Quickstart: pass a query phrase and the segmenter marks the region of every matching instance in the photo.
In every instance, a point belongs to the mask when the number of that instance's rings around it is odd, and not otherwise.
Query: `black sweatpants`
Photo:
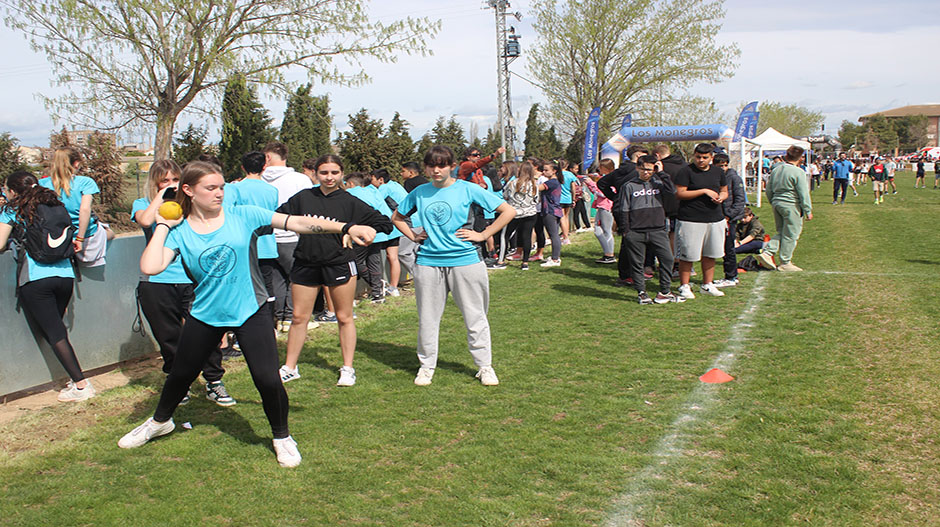
[[[585,201],[581,199],[575,202],[573,209],[572,218],[575,229],[581,229],[581,223],[583,220],[584,227],[591,227],[590,218],[586,209]]]
[[[723,264],[724,278],[730,280],[736,279],[738,274],[737,269],[738,269],[736,257],[737,253],[734,246],[737,221],[728,221],[727,226],[724,249],[725,253],[723,257]]]
[[[666,293],[670,291],[672,278],[671,271],[673,264],[673,254],[668,235],[668,229],[656,230],[658,231],[644,232],[628,231],[623,237],[622,243],[626,248],[630,262],[630,276],[634,281],[634,287],[639,292],[645,291],[644,264],[647,255],[650,251],[659,259],[660,265],[659,270],[660,292]]]
[[[170,419],[179,403],[187,393],[189,387],[196,378],[210,353],[216,348],[225,332],[233,330],[240,345],[255,385],[261,397],[263,408],[271,427],[274,439],[289,437],[288,421],[288,397],[278,373],[279,361],[269,307],[263,306],[239,327],[212,327],[187,314],[176,359],[164,385],[157,408],[153,417],[155,421],[164,422]]]
[[[537,214],[525,217],[514,217],[507,226],[502,230],[500,256],[499,261],[505,260],[509,245],[509,239],[514,235],[517,241],[516,247],[522,249],[522,262],[528,262],[531,251],[531,244],[532,232],[536,222]]]
[[[48,277],[28,282],[19,288],[19,301],[27,317],[42,333],[59,361],[73,382],[82,381],[84,377],[73,348],[68,340],[67,328],[62,320],[72,295],[74,278]]]
[[[383,296],[383,289],[382,285],[383,273],[382,243],[374,243],[367,246],[362,246],[356,245],[354,248],[358,276],[362,278],[369,287],[371,298],[378,298]]]
[[[194,297],[194,286],[190,284],[173,284],[146,282],[139,282],[138,287],[138,300],[156,341],[163,359],[163,372],[169,374],[177,354],[184,318],[189,313]],[[224,374],[221,349],[216,345],[203,365],[202,370],[204,379],[208,382],[220,381]]]

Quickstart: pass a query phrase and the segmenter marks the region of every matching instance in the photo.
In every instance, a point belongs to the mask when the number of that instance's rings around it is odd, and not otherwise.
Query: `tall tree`
[[[557,137],[555,127],[546,125],[539,117],[539,103],[531,105],[526,123],[526,136],[524,142],[526,156],[531,157],[538,157],[544,159],[557,159],[563,155],[564,151],[564,147]]]
[[[56,74],[55,83],[69,87],[64,96],[44,98],[58,117],[99,126],[117,127],[139,121],[156,124],[155,159],[168,159],[176,120],[180,114],[209,91],[221,89],[232,71],[244,72],[249,83],[264,83],[287,89],[286,71],[288,66],[297,66],[308,72],[310,79],[352,86],[369,80],[363,69],[350,74],[341,73],[333,62],[340,57],[358,65],[364,57],[392,63],[399,52],[428,54],[425,39],[435,36],[440,22],[408,18],[387,23],[370,21],[362,0],[192,0],[185,2],[174,0],[4,0],[8,10],[7,25],[28,35],[34,48],[45,53]]]
[[[797,104],[785,104],[773,101],[759,103],[758,109],[760,113],[757,132],[759,135],[771,127],[784,134],[793,137],[810,135],[819,130],[824,121],[824,115]]]
[[[288,101],[280,131],[280,141],[288,145],[288,165],[293,167],[299,171],[304,160],[317,157],[330,152],[330,133],[329,100],[327,95],[316,97],[310,95],[312,85],[308,84],[297,89]]]
[[[739,52],[736,45],[719,45],[717,39],[724,13],[723,0],[639,0],[631,2],[616,0],[534,0],[531,6],[538,35],[529,55],[529,69],[549,101],[548,113],[566,136],[584,127],[589,113],[594,107],[601,107],[601,130],[610,130],[627,113],[647,112],[663,99],[673,98],[674,94],[699,82],[716,82],[733,74]]]
[[[221,119],[222,123],[219,147],[219,157],[226,180],[236,179],[240,172],[242,156],[249,151],[260,150],[266,143],[274,138],[274,132],[271,128],[272,119],[267,111],[258,100],[254,89],[246,83],[245,75],[235,73],[226,85],[222,103]]]
[[[870,152],[875,151],[882,153],[886,153],[894,150],[898,145],[898,135],[891,123],[883,114],[875,114],[866,120],[864,127],[864,131],[859,137],[865,150]]]
[[[457,160],[463,159],[463,155],[467,145],[463,128],[456,120],[456,116],[452,115],[449,119],[445,120],[443,116],[439,117],[430,131],[432,141],[437,145],[448,146],[453,150]]]
[[[350,127],[349,131],[343,132],[337,142],[343,157],[347,165],[346,170],[350,172],[355,171],[369,171],[385,166],[385,161],[383,153],[383,132],[384,126],[381,120],[371,118],[365,108],[361,108],[355,115],[350,115],[348,123]]]
[[[6,177],[16,171],[26,169],[27,167],[20,157],[18,149],[19,143],[17,139],[11,136],[10,132],[5,132],[0,135],[0,180],[5,180]]]
[[[912,152],[917,150],[927,144],[927,136],[928,118],[924,115],[916,115],[889,119],[898,135],[899,148],[905,152]]]
[[[199,155],[207,152],[207,148],[206,141],[208,133],[206,128],[194,126],[191,122],[184,131],[174,139],[173,158],[180,166],[188,162],[196,159]]]
[[[486,137],[482,144],[481,149],[482,152],[489,153],[495,152],[501,145],[501,141],[499,131],[493,127],[489,127],[487,131]],[[511,149],[507,144],[507,155]]]
[[[83,146],[71,142],[67,129],[64,127],[57,133],[50,134],[50,147],[54,149],[69,147],[78,149],[84,160],[80,174],[90,177],[98,184],[100,192],[93,205],[95,212],[101,216],[111,217],[111,212],[123,208],[124,180],[123,173],[119,170],[120,158],[113,135],[96,131],[89,135]]]
[[[424,134],[421,138],[415,145],[415,152],[419,162],[423,161],[424,156],[431,147],[435,145],[435,141],[432,137],[430,132]]]
[[[859,125],[843,119],[838,135],[839,141],[846,150],[857,144],[859,135],[863,132],[863,127]]]
[[[383,149],[386,153],[386,161],[384,166],[392,174],[397,174],[404,162],[415,161],[414,142],[411,137],[408,130],[409,123],[400,117],[400,113],[396,112],[393,117],[388,126],[387,132],[383,138]]]

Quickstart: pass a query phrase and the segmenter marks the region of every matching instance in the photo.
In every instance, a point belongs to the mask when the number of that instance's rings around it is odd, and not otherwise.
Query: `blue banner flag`
[[[754,129],[756,130],[757,101],[753,101],[745,106],[742,110],[737,121],[734,131],[733,141],[739,141],[741,137],[752,138],[754,135],[747,135],[749,124],[753,121],[755,122]]]
[[[587,122],[581,169],[584,174],[588,171],[595,160],[597,151],[600,113],[600,107],[596,107],[590,113]]]

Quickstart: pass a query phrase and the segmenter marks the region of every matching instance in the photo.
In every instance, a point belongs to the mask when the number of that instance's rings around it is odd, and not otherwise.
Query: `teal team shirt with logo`
[[[74,278],[74,273],[71,260],[67,258],[53,263],[41,263],[33,260],[23,248],[22,252],[25,257],[24,265],[17,278],[17,285],[21,286],[29,282],[51,277]],[[0,223],[6,223],[12,226],[20,225],[15,216],[15,211],[6,207],[0,208]],[[66,240],[62,243],[71,243],[71,240]],[[17,257],[21,256],[17,253]]]
[[[161,273],[152,276],[142,275],[140,280],[154,283],[173,284],[188,284],[192,282],[187,276],[183,268],[181,261],[177,258]],[[136,222],[135,216],[138,211],[144,210],[150,205],[151,201],[147,198],[139,198],[133,202],[131,215],[131,219]],[[151,235],[146,236],[148,244]]]
[[[74,176],[71,181],[69,196],[62,192],[58,192],[59,197],[69,214],[73,225],[78,230],[79,222],[79,213],[82,197],[85,195],[91,195],[98,194],[100,190],[97,184],[92,178],[85,176]],[[89,221],[84,237],[89,238],[95,234],[97,230],[97,221],[93,215]],[[55,191],[52,178],[48,177],[39,180],[39,185]]]
[[[224,188],[225,203],[237,205],[254,205],[273,212],[278,206],[278,191],[276,187],[262,180],[246,178],[238,182],[227,184]],[[260,236],[258,240],[258,258],[263,259],[274,259],[279,258],[274,234]]]
[[[505,201],[495,194],[482,188],[477,184],[456,179],[452,184],[444,188],[438,188],[429,182],[417,187],[399,203],[399,212],[406,216],[415,216],[419,219],[415,223],[424,228],[428,236],[419,249],[416,263],[420,265],[439,267],[455,267],[474,264],[481,261],[475,244],[456,237],[456,231],[463,228],[472,229],[473,218],[470,206],[475,203],[481,206],[485,212],[493,212]]]
[[[197,234],[186,220],[171,230],[164,245],[177,254],[195,285],[195,297],[191,311],[193,317],[208,325],[216,327],[239,327],[267,301],[268,295],[257,262],[257,237],[271,232],[271,223],[274,212],[256,206],[246,205],[242,206],[224,206],[225,223],[209,234]]]

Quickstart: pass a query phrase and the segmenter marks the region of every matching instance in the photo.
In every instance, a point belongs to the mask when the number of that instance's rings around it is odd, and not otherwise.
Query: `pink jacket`
[[[594,201],[592,205],[593,208],[605,210],[609,212],[612,208],[612,201],[606,197],[604,195],[598,188],[595,182],[589,177],[582,175],[577,176],[581,181],[581,182],[587,185],[590,191],[594,196]]]

